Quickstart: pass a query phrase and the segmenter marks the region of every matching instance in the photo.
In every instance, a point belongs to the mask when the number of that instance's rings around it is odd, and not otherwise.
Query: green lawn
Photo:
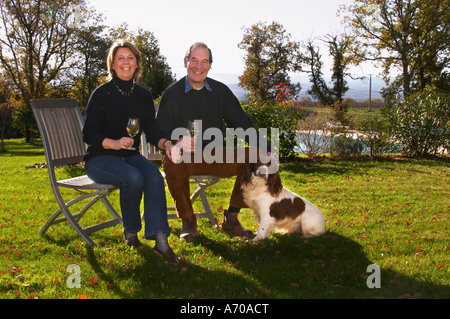
[[[281,164],[281,175],[285,186],[308,199],[322,210],[327,220],[327,233],[317,238],[304,239],[300,235],[278,236],[257,243],[239,238],[231,238],[204,219],[199,220],[200,238],[196,243],[178,243],[181,221],[169,220],[173,233],[169,238],[174,251],[191,261],[178,264],[169,263],[151,251],[153,243],[144,241],[144,249],[134,251],[121,242],[121,226],[116,226],[91,235],[98,246],[90,249],[66,224],[52,226],[45,237],[39,236],[39,229],[57,208],[48,180],[47,170],[43,168],[27,168],[46,160],[40,144],[27,144],[22,140],[10,140],[6,142],[7,153],[0,153],[1,176],[0,181],[0,298],[61,298],[334,298],[450,298],[449,246],[449,201],[450,160],[321,161],[317,162],[302,161]],[[227,208],[233,180],[228,178],[211,187],[208,194],[215,217],[221,222],[223,209]],[[81,272],[81,288],[69,288],[67,282],[71,275],[66,269],[70,264],[77,264]],[[381,269],[381,288],[367,288],[367,278],[371,282],[372,274],[366,267],[376,263]],[[257,225],[248,209],[241,216],[244,226],[256,231]],[[107,214],[100,207],[84,218],[86,222],[103,220]],[[73,169],[59,169],[60,177],[73,175]],[[118,192],[110,196],[113,206],[118,207]]]

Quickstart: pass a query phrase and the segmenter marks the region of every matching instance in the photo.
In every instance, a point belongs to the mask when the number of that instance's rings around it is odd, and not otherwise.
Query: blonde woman
[[[170,233],[167,218],[167,211],[164,181],[156,165],[146,159],[139,153],[140,135],[143,130],[149,142],[170,153],[173,146],[165,137],[155,121],[155,112],[152,95],[150,91],[136,83],[141,69],[141,56],[137,48],[127,40],[116,40],[108,52],[107,64],[110,81],[98,87],[92,94],[87,104],[86,120],[83,132],[85,142],[89,145],[85,159],[86,163],[85,167],[87,175],[96,182],[100,183],[120,185],[120,204],[122,213],[124,230],[123,236],[126,243],[131,246],[141,246],[137,235],[142,227],[141,223],[140,204],[144,194],[144,204],[145,238],[156,242],[154,250],[169,260],[179,260],[168,244],[167,238]],[[128,134],[126,128],[129,117],[139,119],[140,129],[138,134],[132,138]]]

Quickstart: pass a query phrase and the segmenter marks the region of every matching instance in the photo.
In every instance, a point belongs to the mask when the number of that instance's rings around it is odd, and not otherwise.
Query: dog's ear
[[[276,196],[282,191],[283,187],[280,176],[278,170],[277,172],[272,174],[268,174],[267,183],[268,190],[269,192],[272,196]]]
[[[247,163],[249,164],[245,165],[245,171],[243,175],[242,176],[242,185],[245,185],[250,183],[252,179],[252,173],[254,172],[255,168],[255,164],[253,163]]]

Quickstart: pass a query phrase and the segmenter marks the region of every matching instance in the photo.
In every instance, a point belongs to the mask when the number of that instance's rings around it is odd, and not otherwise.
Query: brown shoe
[[[195,214],[188,218],[182,219],[182,225],[183,223],[182,230],[180,235],[180,239],[183,241],[192,242],[196,240],[197,236],[197,219]]]
[[[222,225],[222,229],[226,232],[233,236],[244,237],[252,237],[254,233],[250,230],[248,230],[243,227],[238,219],[238,213],[227,213],[227,211],[225,211],[223,220]]]
[[[169,247],[169,248],[164,251],[165,252],[160,251],[155,248],[153,250],[158,254],[164,257],[167,261],[171,262],[175,262],[179,263],[182,259],[177,255],[175,254],[173,250]]]
[[[126,236],[124,231],[123,235],[123,239],[124,241],[128,246],[137,248],[141,246],[141,244],[137,236],[138,235],[131,235]]]

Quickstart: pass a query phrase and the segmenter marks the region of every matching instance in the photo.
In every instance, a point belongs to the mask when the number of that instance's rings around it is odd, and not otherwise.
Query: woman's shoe
[[[160,251],[155,248],[153,250],[158,254],[164,257],[167,261],[172,262],[177,262],[177,263],[181,261],[181,258],[177,255],[175,254],[173,250],[169,247],[164,252]]]
[[[123,235],[123,239],[126,244],[131,247],[137,248],[141,246],[141,244],[137,236],[138,235],[126,235],[124,231]]]

